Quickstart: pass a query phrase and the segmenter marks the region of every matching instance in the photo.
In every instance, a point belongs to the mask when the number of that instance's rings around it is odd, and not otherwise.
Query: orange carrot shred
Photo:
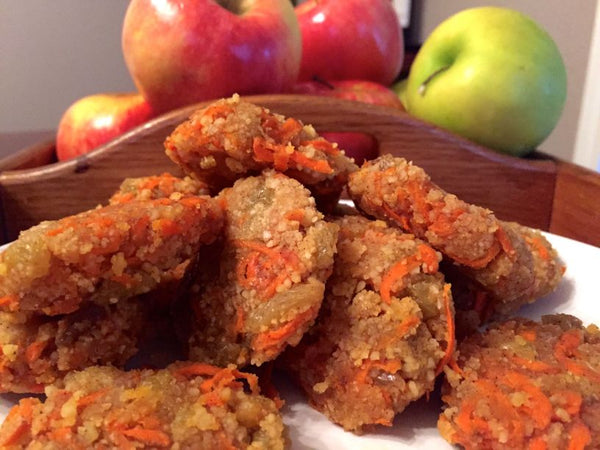
[[[395,373],[402,368],[402,363],[398,360],[389,360],[385,361],[373,360],[365,360],[362,364],[359,371],[356,376],[355,380],[361,384],[365,384],[370,378],[369,376],[371,371],[375,369],[392,374]]]
[[[163,446],[163,447],[171,445],[171,440],[168,434],[160,430],[147,429],[140,427],[134,427],[129,429],[123,430],[121,433],[127,437],[146,444],[148,445]]]
[[[33,416],[33,406],[37,404],[38,400],[34,398],[24,398],[17,405],[10,409],[9,413],[5,419],[5,423],[13,424],[13,422],[17,422],[16,426],[8,436],[6,436],[5,440],[0,443],[3,446],[8,446],[15,445],[19,442],[21,438],[25,436],[30,429]]]
[[[297,257],[292,253],[288,251],[271,248],[262,243],[248,240],[236,240],[232,243],[239,247],[248,248],[254,252],[245,257],[240,260],[236,270],[237,279],[242,286],[252,289],[256,289],[260,295],[264,300],[268,300],[277,292],[277,288],[288,278],[288,272],[287,267],[296,267],[298,263]],[[268,257],[267,261],[259,259],[258,254]]]
[[[543,437],[539,436],[534,438],[533,438],[529,444],[528,450],[546,450],[547,448],[547,444]]]
[[[300,146],[311,146],[316,149],[330,155],[339,155],[341,152],[339,148],[330,142],[323,138],[317,138],[317,139],[305,141],[301,142]]]
[[[253,341],[252,345],[254,349],[267,353],[271,351],[276,352],[278,348],[285,344],[286,340],[293,335],[304,325],[309,321],[315,317],[318,306],[314,306],[301,313],[297,314],[293,319],[287,322],[278,328],[257,334]]]
[[[309,157],[302,153],[295,151],[291,156],[292,161],[301,166],[320,173],[327,174],[332,174],[334,171],[327,160],[316,160]]]
[[[526,241],[531,247],[534,251],[538,253],[541,258],[545,260],[549,260],[551,258],[550,254],[548,250],[544,244],[541,238],[537,236],[533,237],[526,237]]]
[[[67,426],[63,426],[52,430],[50,432],[51,439],[56,443],[67,444],[71,444],[72,440],[72,436],[73,432],[71,428]]]
[[[581,422],[577,421],[572,426],[569,431],[569,441],[568,450],[583,450],[587,444],[591,444],[591,434],[589,429],[586,425]]]
[[[455,343],[455,325],[454,318],[451,306],[450,284],[446,283],[443,289],[443,296],[445,312],[447,324],[447,343],[444,355],[439,362],[435,372],[438,376],[445,366],[451,360],[454,353]]]
[[[520,330],[519,335],[527,341],[530,342],[535,342],[537,335],[536,331],[534,330]]]
[[[5,306],[9,308],[9,310],[13,310],[16,308],[18,301],[18,297],[15,295],[7,295],[0,297],[0,307],[4,307]]]
[[[425,262],[424,272],[429,273],[437,271],[438,267],[436,253],[432,248],[422,243],[418,248],[416,253],[396,263],[383,275],[380,286],[380,294],[383,301],[389,305],[391,302],[392,290],[394,289],[394,285],[399,282],[402,283],[404,277],[411,273],[411,272]],[[403,288],[402,284],[394,290],[399,291]]]
[[[453,357],[451,357],[448,363],[448,365],[451,369],[462,377],[464,378],[465,377],[465,373],[462,369],[458,364],[457,360]]]
[[[562,334],[554,349],[554,354],[557,360],[570,372],[575,375],[586,377],[595,382],[600,383],[600,373],[588,366],[578,362],[570,357],[576,356],[576,351],[581,342],[581,334],[576,330],[568,330]]]
[[[289,211],[285,216],[286,220],[301,222],[304,218],[304,210],[300,208]]]
[[[569,414],[573,416],[579,414],[583,401],[582,397],[578,392],[570,390],[561,390],[553,394],[561,400],[560,406],[564,408]]]
[[[35,341],[27,346],[25,353],[25,357],[26,361],[30,364],[39,358],[47,344],[47,341]]]
[[[500,244],[502,250],[513,260],[516,254],[515,250],[503,227],[499,226],[494,235],[496,239]]]
[[[204,363],[192,363],[176,369],[175,373],[188,377],[193,376],[213,376],[223,369],[219,367]]]
[[[91,393],[84,396],[78,399],[77,404],[77,408],[83,408],[95,402],[103,396],[108,392],[109,388],[104,388]]]
[[[529,370],[536,372],[555,373],[560,369],[542,361],[531,360],[515,355],[510,356],[511,361],[520,367]]]

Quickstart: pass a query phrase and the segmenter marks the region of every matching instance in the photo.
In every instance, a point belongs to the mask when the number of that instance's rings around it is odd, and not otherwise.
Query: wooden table
[[[295,117],[313,125],[320,131],[359,131],[369,133],[377,139],[380,153],[390,153],[404,157],[423,167],[440,186],[466,200],[492,209],[502,220],[511,220],[600,247],[600,175],[584,168],[537,153],[526,159],[512,157],[496,153],[413,118],[403,111],[355,102],[321,97],[278,95],[274,96],[252,96],[247,99],[285,115]],[[53,142],[44,142],[0,160],[0,204],[2,241],[16,239],[19,231],[46,219],[54,219],[93,207],[105,201],[125,177],[142,176],[168,171],[178,174],[178,170],[164,154],[163,140],[184,119],[200,104],[181,109],[160,117],[124,135],[112,142],[78,159],[60,163],[54,162]]]

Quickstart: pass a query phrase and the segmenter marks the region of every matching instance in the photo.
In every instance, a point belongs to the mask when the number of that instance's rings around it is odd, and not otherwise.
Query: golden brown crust
[[[20,237],[0,254],[0,304],[4,310],[36,311],[51,315],[73,312],[84,299],[104,302],[148,292],[160,283],[171,279],[181,272],[180,268],[198,249],[200,245],[214,241],[222,229],[222,209],[211,197],[187,197],[177,201],[166,199],[130,202],[106,206],[54,221],[44,222],[21,233]]]
[[[296,344],[317,315],[323,296],[325,282],[331,271],[338,227],[325,222],[308,191],[299,182],[279,173],[268,171],[261,176],[240,180],[231,188],[226,189],[218,196],[225,209],[226,219],[223,242],[212,260],[205,260],[188,300],[195,315],[190,341],[190,359],[224,365],[231,362],[240,365],[251,363],[258,365],[273,359],[288,345]]]
[[[47,398],[43,403],[36,398],[25,398],[10,411],[0,430],[0,445],[4,448],[62,448],[77,449],[140,448],[217,449],[250,448],[260,450],[283,449],[285,444],[282,419],[274,402],[260,395],[255,376],[242,373],[232,368],[220,368],[203,364],[176,363],[162,370],[136,370],[125,372],[109,367],[92,367],[80,372],[72,372],[61,382],[46,389]]]
[[[110,305],[100,305],[88,303],[72,314],[51,317],[21,312],[0,312],[0,392],[37,393],[42,392],[44,387],[61,379],[66,373],[97,364],[110,364],[121,368],[136,353],[139,340],[147,323],[148,304],[136,298],[132,298]]]
[[[583,449],[585,445],[600,442],[600,424],[597,419],[600,411],[600,332],[596,326],[583,327],[580,320],[572,316],[557,314],[543,317],[541,323],[521,318],[516,318],[495,324],[486,331],[469,337],[459,345],[457,365],[446,368],[447,381],[443,389],[445,408],[439,418],[438,427],[444,439],[469,449],[574,448]]]
[[[298,120],[272,113],[267,109],[242,100],[237,96],[216,102],[194,113],[189,119],[178,126],[165,142],[166,154],[187,173],[207,184],[215,195],[221,189],[232,185],[235,180],[251,175],[258,175],[263,169],[272,168],[300,181],[308,187],[318,199],[323,198],[330,204],[335,204],[347,180],[348,173],[356,169],[356,165],[333,144],[320,137],[311,126],[303,124]]]
[[[326,298],[316,324],[296,348],[288,350],[281,361],[304,390],[311,405],[348,430],[360,432],[377,424],[390,426],[395,416],[410,403],[433,389],[435,377],[451,357],[454,347],[452,302],[449,287],[438,270],[439,254],[423,242],[386,225],[383,221],[371,221],[359,216],[348,216],[335,220],[340,228],[334,271],[328,282]]]
[[[113,194],[109,200],[109,204],[123,203],[133,201],[158,199],[163,198],[169,198],[173,200],[178,200],[185,197],[208,195],[209,191],[208,187],[203,183],[188,177],[179,178],[167,173],[159,175],[135,178],[128,178],[123,181],[117,191]]]
[[[456,295],[457,319],[460,334],[468,334],[469,330],[494,317],[506,316],[518,310],[523,304],[530,303],[553,290],[563,275],[550,244],[539,233],[519,225],[498,220],[491,211],[465,202],[437,186],[422,169],[401,158],[386,155],[364,164],[359,171],[350,175],[349,192],[358,208],[367,214],[387,221],[425,240],[444,255],[448,262],[444,268],[451,281]]]

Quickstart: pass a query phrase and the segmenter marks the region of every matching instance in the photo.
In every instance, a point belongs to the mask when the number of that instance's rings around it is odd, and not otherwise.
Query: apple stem
[[[431,82],[432,79],[441,73],[447,70],[452,66],[448,65],[447,66],[443,66],[438,69],[429,75],[422,83],[419,87],[418,92],[421,96],[424,96],[427,85]]]
[[[313,75],[313,77],[312,77],[314,81],[319,83],[327,87],[332,90],[336,89],[335,88],[333,85],[326,80],[322,78],[318,75]]]

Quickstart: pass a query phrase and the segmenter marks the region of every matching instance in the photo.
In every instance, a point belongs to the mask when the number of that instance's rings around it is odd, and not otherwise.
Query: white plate
[[[453,449],[439,436],[436,426],[440,405],[439,399],[433,397],[428,401],[422,400],[412,405],[396,418],[393,427],[379,427],[375,432],[361,436],[354,435],[331,423],[322,415],[308,406],[302,395],[291,387],[279,386],[286,403],[283,409],[284,421],[287,425],[292,450],[324,449],[349,450],[378,449],[376,450],[424,448]],[[544,299],[522,309],[519,314],[537,320],[541,315],[562,312],[572,314],[582,319],[585,324],[595,323],[600,325],[600,306],[597,301],[597,279],[600,262],[600,248],[551,234],[545,234],[568,267],[565,275],[556,291]],[[15,404],[17,398],[13,395],[0,395],[0,420],[3,420],[11,406]]]

